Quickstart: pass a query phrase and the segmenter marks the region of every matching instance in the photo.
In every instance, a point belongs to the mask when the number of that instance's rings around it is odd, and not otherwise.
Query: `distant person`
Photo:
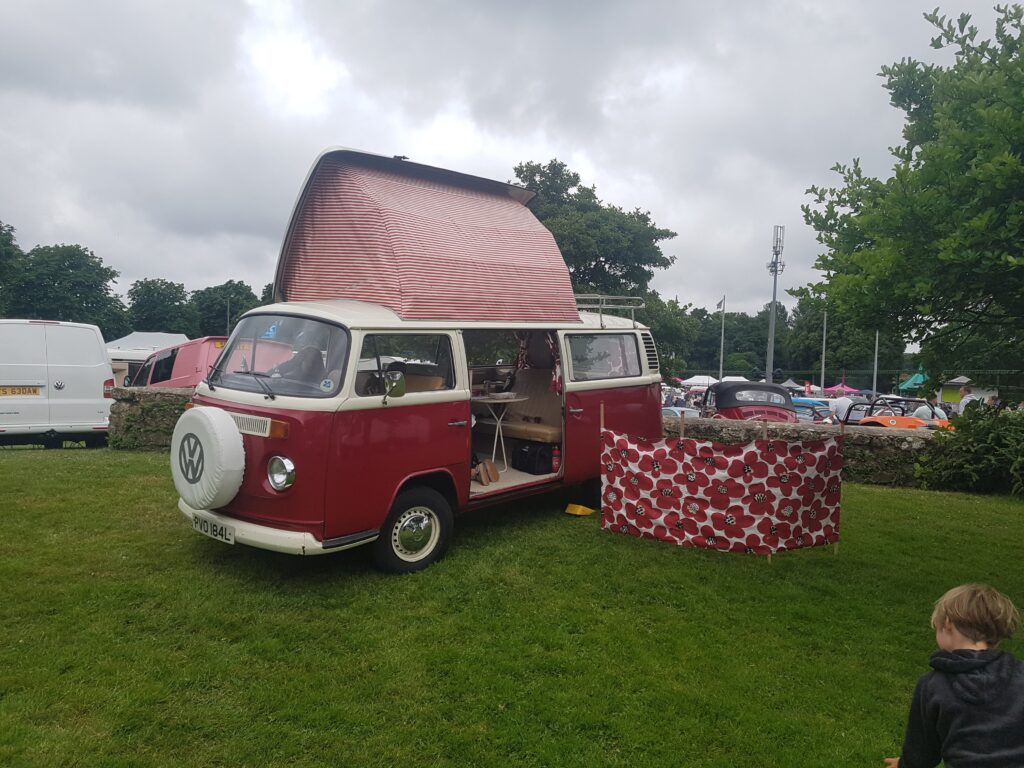
[[[936,393],[932,393],[926,399],[927,403],[920,406],[911,414],[916,418],[927,420],[935,419],[944,420],[948,418],[946,412],[939,406]]]
[[[830,409],[835,416],[836,423],[844,422],[854,402],[850,397],[844,395],[830,402]]]
[[[969,768],[973,766],[1024,766],[1024,664],[1012,655],[996,648],[1001,641],[1010,637],[1019,627],[1020,615],[1010,599],[987,585],[968,584],[952,588],[937,601],[931,619],[939,649],[931,655],[929,662],[933,670],[920,678],[914,691],[901,757],[884,760],[887,768],[932,768],[942,761],[947,768]]]
[[[958,413],[962,415],[964,414],[967,406],[972,402],[979,402],[978,396],[974,394],[970,388],[966,386],[962,386],[959,391],[961,398],[958,407]]]

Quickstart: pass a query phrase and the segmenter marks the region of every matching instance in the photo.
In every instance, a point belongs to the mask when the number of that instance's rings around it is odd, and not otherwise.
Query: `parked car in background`
[[[786,423],[798,423],[798,418],[789,393],[782,385],[764,383],[746,382],[720,382],[710,386],[706,392],[703,415],[708,417],[730,419],[766,421]]]
[[[662,414],[663,418],[678,419],[682,417],[686,419],[698,418],[701,414],[699,410],[693,408],[676,406],[667,406],[662,408]]]
[[[863,426],[910,429],[920,429],[951,428],[949,421],[941,417],[925,399],[909,398],[894,395],[883,395],[868,403],[854,403],[847,413],[844,423]],[[926,413],[928,418],[922,418],[914,412]]]
[[[803,423],[826,424],[832,424],[835,422],[833,413],[826,405],[817,405],[805,402],[797,402],[794,398],[794,407],[798,420]]]
[[[221,336],[209,336],[188,341],[156,352],[148,357],[131,382],[130,386],[172,387],[193,388],[208,375],[224,347],[227,337]]]
[[[97,326],[77,323],[39,320],[0,320],[0,444],[41,444],[48,448],[60,448],[65,440],[84,441],[88,445],[101,445],[106,442],[114,381],[112,369],[101,332]]]

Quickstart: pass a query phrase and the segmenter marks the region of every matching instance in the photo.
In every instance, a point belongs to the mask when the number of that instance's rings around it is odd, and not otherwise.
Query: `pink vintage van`
[[[319,157],[298,201],[278,265],[275,289],[279,302],[244,314],[174,431],[170,460],[181,511],[199,532],[223,542],[309,556],[370,544],[379,567],[403,573],[420,569],[444,556],[457,512],[594,481],[599,477],[599,423],[637,435],[661,436],[660,377],[655,343],[646,327],[607,312],[642,304],[593,296],[576,304],[564,263],[550,235],[524,205],[531,193],[518,187],[392,159],[337,149]],[[500,473],[485,485],[471,474],[475,459],[492,458]]]
[[[194,387],[207,376],[223,349],[227,340],[225,336],[209,336],[192,340],[155,352],[148,357],[131,382],[131,386],[172,387]]]

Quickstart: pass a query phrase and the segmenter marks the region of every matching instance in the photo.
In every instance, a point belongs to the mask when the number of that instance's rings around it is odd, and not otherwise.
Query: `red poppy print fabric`
[[[773,440],[757,440],[742,446],[679,438],[648,441],[604,430],[602,436],[602,527],[609,530],[689,546],[761,554],[834,543],[839,540],[841,473],[843,465],[843,437],[795,443]]]

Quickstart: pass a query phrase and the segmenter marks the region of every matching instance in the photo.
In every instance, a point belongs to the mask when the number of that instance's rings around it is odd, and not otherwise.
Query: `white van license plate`
[[[199,515],[194,515],[193,520],[193,529],[209,537],[228,544],[234,544],[234,527],[218,523]]]
[[[7,396],[40,396],[40,386],[22,386],[0,385],[0,397]]]

